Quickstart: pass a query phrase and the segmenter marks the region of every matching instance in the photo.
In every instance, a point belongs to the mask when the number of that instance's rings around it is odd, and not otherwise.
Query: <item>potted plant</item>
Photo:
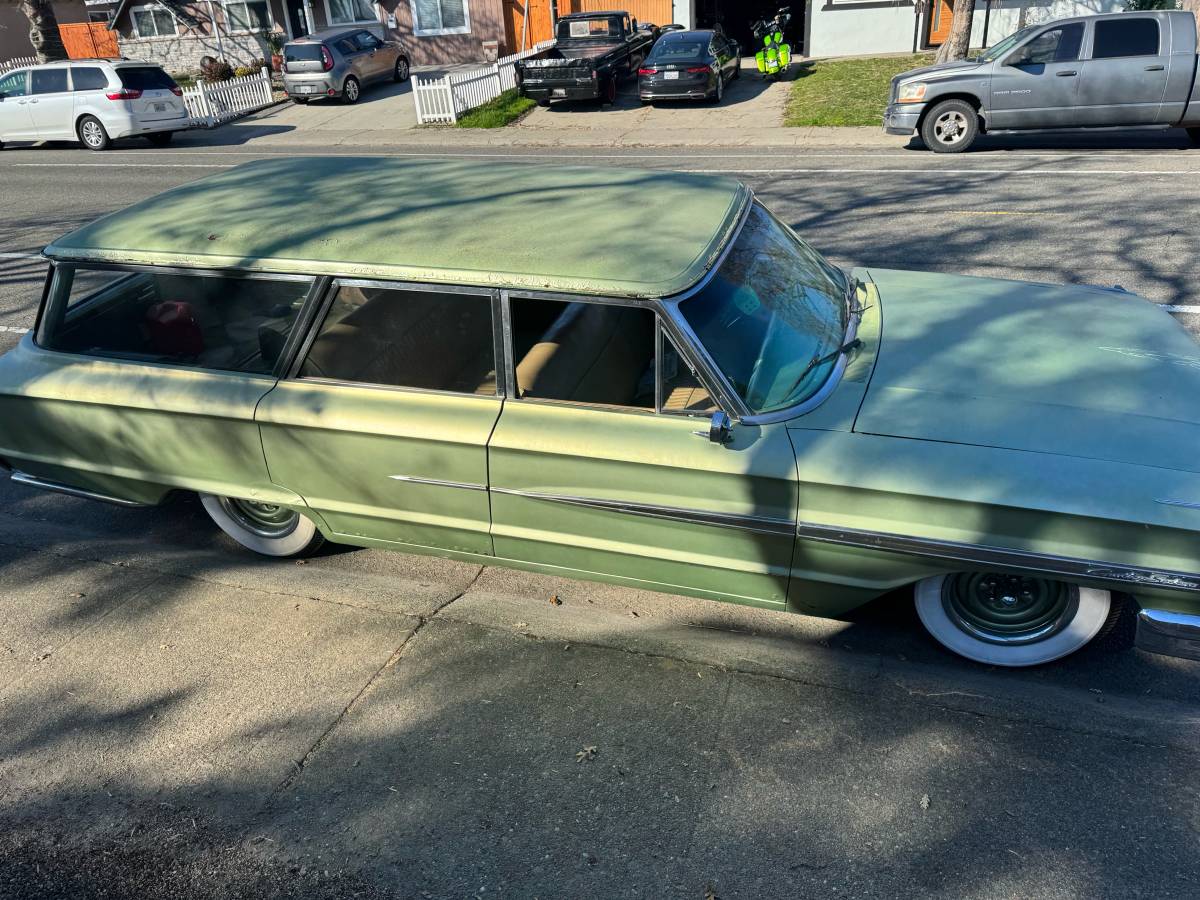
[[[270,53],[271,69],[275,72],[280,72],[282,68],[282,51],[283,43],[282,36],[279,32],[271,31],[266,36],[266,42]]]

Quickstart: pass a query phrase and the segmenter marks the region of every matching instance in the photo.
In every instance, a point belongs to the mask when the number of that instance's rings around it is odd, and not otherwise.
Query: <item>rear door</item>
[[[123,88],[132,96],[126,101],[141,125],[162,123],[186,118],[186,106],[182,98],[182,91],[170,76],[158,66],[118,66],[115,72]]]
[[[1169,36],[1161,33],[1160,23],[1155,17],[1128,15],[1115,19],[1101,19],[1093,24],[1090,58],[1082,64],[1079,104],[1080,125],[1093,127],[1154,124],[1158,121],[1166,89],[1170,57],[1167,45]]]
[[[993,71],[988,126],[993,129],[1051,128],[1068,127],[1078,124],[1077,104],[1080,81],[1080,59],[1085,33],[1085,24],[1069,23],[1042,31],[995,65]]]
[[[273,482],[301,495],[332,531],[361,543],[384,543],[488,555],[492,552],[488,495],[487,442],[502,407],[496,381],[497,338],[493,322],[493,295],[487,290],[346,280],[335,282],[318,325],[295,368],[260,404],[256,416]]]
[[[29,101],[28,88],[28,70],[20,70],[0,77],[0,140],[18,141],[36,139],[37,133]]]
[[[29,105],[39,139],[62,139],[74,137],[73,107],[74,101],[70,91],[69,74],[66,66],[31,69]]]

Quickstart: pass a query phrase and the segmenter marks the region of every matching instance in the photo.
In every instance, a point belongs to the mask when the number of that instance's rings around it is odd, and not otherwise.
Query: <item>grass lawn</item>
[[[515,89],[506,91],[496,98],[464,114],[456,123],[458,127],[471,128],[492,128],[503,127],[516,121],[536,105],[532,99],[520,97]]]
[[[784,120],[784,126],[860,126],[881,125],[883,112],[887,104],[891,78],[898,73],[932,63],[933,54],[917,54],[905,56],[805,62],[798,65]]]

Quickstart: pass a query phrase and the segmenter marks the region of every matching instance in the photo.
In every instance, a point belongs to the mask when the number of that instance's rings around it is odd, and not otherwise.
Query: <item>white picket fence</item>
[[[516,87],[516,62],[539,54],[557,43],[552,39],[540,43],[524,51],[498,59],[496,63],[481,67],[428,78],[413,74],[413,90],[418,124],[439,123],[455,123],[462,114],[499,96],[505,91]]]
[[[269,70],[264,68],[258,73],[211,84],[201,81],[194,87],[184,88],[183,97],[189,113],[191,126],[211,128],[275,103]]]
[[[0,62],[0,74],[20,67],[37,65],[38,61],[36,57],[20,57]]]

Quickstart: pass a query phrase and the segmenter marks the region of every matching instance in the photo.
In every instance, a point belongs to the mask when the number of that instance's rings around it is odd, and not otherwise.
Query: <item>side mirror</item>
[[[707,437],[709,441],[718,444],[726,444],[732,440],[732,421],[728,414],[722,411],[718,411],[713,414],[707,431],[697,430],[692,433],[698,436]]]
[[[635,32],[637,31],[639,26],[637,18],[632,18],[631,23],[632,31]]]

